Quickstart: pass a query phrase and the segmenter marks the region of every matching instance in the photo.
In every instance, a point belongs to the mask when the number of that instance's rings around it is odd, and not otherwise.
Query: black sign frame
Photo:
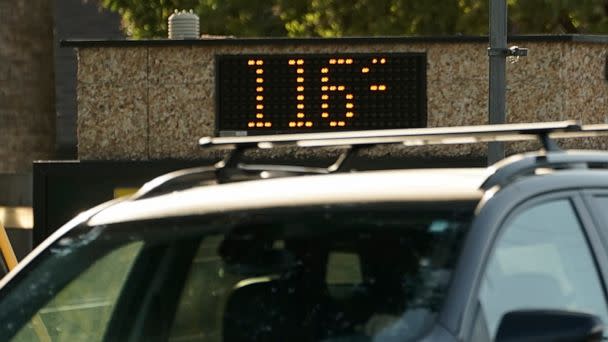
[[[246,54],[215,54],[215,136],[241,136],[267,134],[318,132],[349,130],[358,130],[392,128],[418,128],[427,127],[427,54],[423,52],[360,52],[356,53],[307,53],[297,54],[293,53],[277,54],[264,54],[260,53]],[[387,127],[372,127],[356,128],[348,127],[320,128],[308,129],[304,128],[276,129],[242,128],[229,127],[224,123],[223,112],[222,74],[221,66],[222,62],[232,59],[240,59],[245,62],[249,60],[269,59],[273,60],[280,59],[288,60],[293,59],[319,59],[323,58],[328,60],[341,58],[345,59],[356,58],[360,59],[373,57],[400,58],[414,59],[416,64],[415,76],[416,80],[416,91],[414,105],[417,110],[415,119],[418,123],[414,125]],[[401,115],[396,112],[390,115]]]

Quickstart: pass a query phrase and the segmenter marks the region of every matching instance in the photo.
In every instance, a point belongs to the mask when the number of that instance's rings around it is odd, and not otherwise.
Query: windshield
[[[0,298],[0,305],[8,311],[0,317],[4,322],[11,317],[16,327],[6,333],[15,341],[28,340],[63,341],[82,340],[105,341],[126,340],[205,341],[405,341],[416,340],[430,330],[442,305],[446,291],[473,209],[471,202],[415,206],[402,205],[352,205],[345,207],[304,208],[230,214],[218,217],[166,222],[123,224],[119,227],[96,228],[93,238],[90,232],[59,240],[36,267]],[[49,269],[59,264],[71,270],[65,274],[49,275]],[[41,293],[31,295],[29,300],[18,296],[33,287]],[[18,315],[24,315],[24,321],[19,323]]]

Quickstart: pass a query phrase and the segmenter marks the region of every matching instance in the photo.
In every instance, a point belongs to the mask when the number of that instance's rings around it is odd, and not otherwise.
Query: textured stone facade
[[[56,140],[57,152],[56,159],[76,159],[76,147],[77,143],[76,128],[77,107],[76,98],[76,88],[77,60],[75,51],[70,48],[60,48],[60,41],[77,37],[91,39],[124,39],[125,35],[121,32],[121,19],[119,14],[100,7],[100,0],[54,0],[55,38],[54,62],[55,70],[55,101],[57,117],[56,132]]]
[[[198,138],[215,134],[215,81],[214,58],[215,54],[271,53],[425,52],[427,56],[427,111],[429,127],[486,124],[487,120],[488,86],[488,70],[487,43],[480,40],[458,42],[390,41],[338,42],[310,44],[274,44],[263,40],[258,44],[227,40],[210,44],[150,44],[140,43],[123,46],[106,46],[84,45],[79,47],[78,92],[78,123],[79,159],[120,160],[191,159],[206,155],[197,146]],[[543,41],[539,39],[516,44],[530,49],[529,56],[508,65],[508,122],[531,122],[576,119],[588,124],[608,122],[608,83],[605,72],[608,49],[608,39],[593,41]],[[444,157],[485,155],[485,145],[465,145],[447,149],[443,146],[409,149],[384,147],[370,153],[380,155],[396,153],[417,156],[434,155]],[[568,142],[567,147],[592,147],[604,149],[608,146],[606,139]],[[532,144],[509,144],[507,153],[533,148]]]
[[[0,174],[26,173],[31,172],[32,161],[38,159],[48,159],[53,156],[55,135],[55,116],[53,82],[53,37],[52,2],[39,0],[0,1],[0,76]]]

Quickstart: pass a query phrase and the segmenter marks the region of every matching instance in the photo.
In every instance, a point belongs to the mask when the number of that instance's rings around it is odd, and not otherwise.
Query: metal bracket
[[[279,176],[291,175],[314,174],[328,174],[336,172],[343,172],[348,164],[347,162],[354,158],[355,158],[357,152],[367,147],[374,146],[373,145],[347,145],[345,149],[332,164],[326,167],[313,167],[303,166],[281,165],[248,164],[242,163],[238,163],[238,169],[251,172],[252,171],[256,172],[261,171],[266,173],[266,175],[273,175],[273,173]],[[263,178],[271,178],[270,176],[262,177]]]
[[[539,133],[538,138],[542,145],[546,152],[547,151],[554,152],[558,152],[562,151],[562,150],[558,144],[550,137],[548,132],[543,132]]]
[[[506,49],[498,48],[488,48],[488,55],[490,56],[513,57],[524,57],[528,55],[528,49],[526,48],[521,48],[517,46],[513,46],[511,47]]]
[[[608,54],[605,59],[605,68],[604,72],[605,74],[605,78],[608,82]]]

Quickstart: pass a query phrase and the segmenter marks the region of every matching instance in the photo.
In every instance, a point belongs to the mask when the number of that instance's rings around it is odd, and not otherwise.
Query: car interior
[[[301,234],[297,232],[285,232],[283,227],[259,224],[237,227],[227,234],[204,239],[185,286],[175,323],[207,319],[206,324],[174,329],[173,337],[198,336],[203,340],[232,341],[304,341],[365,340],[400,318],[409,310],[423,308],[430,318],[411,331],[412,337],[427,327],[438,310],[449,278],[449,269],[453,268],[454,256],[444,251],[453,251],[449,244],[457,243],[453,237],[441,235],[451,231],[432,231],[427,223],[380,228],[363,225],[347,231],[339,229],[333,233]],[[195,309],[191,304],[195,301],[206,303]],[[195,285],[205,282],[204,289]],[[190,305],[189,314],[183,310]],[[370,229],[378,229],[371,235]]]

